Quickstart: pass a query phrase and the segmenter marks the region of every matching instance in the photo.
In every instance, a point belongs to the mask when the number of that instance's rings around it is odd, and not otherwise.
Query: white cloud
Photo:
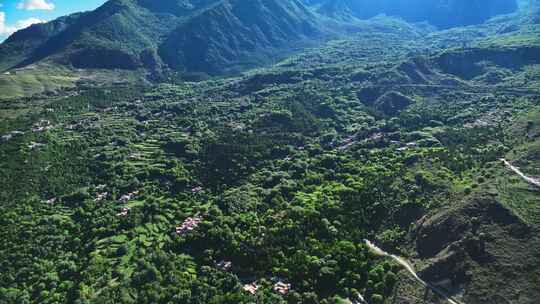
[[[26,28],[34,24],[40,23],[44,23],[47,21],[38,18],[32,17],[30,18],[29,18],[17,21],[16,25],[15,26],[17,30]]]
[[[17,7],[18,9],[31,10],[52,10],[56,7],[55,6],[52,2],[50,3],[46,1],[48,0],[24,0],[19,3],[18,3]]]
[[[33,24],[46,22],[47,21],[36,18],[32,18],[24,19],[18,21],[14,24],[10,25],[6,24],[6,17],[5,12],[0,12],[0,37],[0,41],[2,40],[1,38],[4,37],[11,35],[13,33],[18,30],[26,28]]]
[[[0,12],[0,35],[3,36],[11,34],[14,30],[13,27],[6,25],[5,18],[5,14],[4,12]]]

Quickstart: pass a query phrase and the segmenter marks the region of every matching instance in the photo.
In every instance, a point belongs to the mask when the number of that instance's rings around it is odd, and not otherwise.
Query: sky
[[[103,4],[107,0],[0,0],[0,43],[15,31],[29,26],[35,23],[50,21],[58,17],[76,12],[92,10]]]

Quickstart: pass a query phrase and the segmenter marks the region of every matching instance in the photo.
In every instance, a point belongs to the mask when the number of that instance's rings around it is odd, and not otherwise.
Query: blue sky
[[[0,42],[6,38],[14,31],[28,26],[33,23],[40,22],[49,21],[61,16],[76,12],[91,10],[97,8],[107,0],[0,0]]]

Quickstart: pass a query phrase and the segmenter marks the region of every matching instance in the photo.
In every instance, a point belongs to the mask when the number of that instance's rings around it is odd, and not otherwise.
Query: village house
[[[223,261],[218,262],[216,266],[222,270],[225,271],[229,271],[232,267],[232,262],[223,260]]]
[[[137,195],[139,194],[139,191],[135,191],[130,193],[122,195],[119,200],[119,202],[124,203],[125,203],[131,200]]]
[[[45,201],[45,203],[51,205],[55,203],[56,203],[57,199],[58,198],[52,198],[50,199]]]
[[[32,127],[32,132],[45,132],[43,131],[51,130],[53,127],[50,121],[46,120],[40,120],[39,122],[35,123]]]
[[[108,195],[108,193],[106,192],[102,193],[98,193],[95,199],[94,198],[94,202],[100,202],[104,200]]]
[[[201,222],[202,222],[202,218],[198,217],[189,217],[179,226],[177,226],[175,230],[177,235],[184,235],[196,229]]]
[[[347,149],[356,143],[355,138],[356,140],[356,136],[354,135],[346,138],[342,141],[340,146],[337,148],[340,150],[345,150]]]
[[[45,146],[45,144],[41,143],[31,142],[28,146],[28,148],[29,150],[33,150],[40,147]]]
[[[403,147],[398,148],[397,151],[404,151],[418,147],[418,143],[416,142],[408,142],[410,143],[405,143],[407,144]]]
[[[406,144],[407,147],[412,148],[418,147],[418,143],[416,142],[410,142]]]
[[[254,283],[247,284],[243,286],[243,290],[251,294],[256,294],[259,288],[259,284],[258,286],[256,282],[252,282]]]
[[[121,212],[116,215],[118,216],[127,216],[129,214],[130,208],[125,207],[121,209]]]
[[[290,292],[291,286],[291,284],[284,283],[280,281],[275,284],[273,288],[274,291],[282,295],[286,295]]]
[[[24,135],[24,132],[15,130],[17,131],[13,131],[1,137],[3,141],[8,141],[17,136]]]
[[[197,186],[197,187],[192,188],[191,192],[192,190],[192,193],[196,194],[194,193],[199,193],[203,191],[203,188],[201,186]]]

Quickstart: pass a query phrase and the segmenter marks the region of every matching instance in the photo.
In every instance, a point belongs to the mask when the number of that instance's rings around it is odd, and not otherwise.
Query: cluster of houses
[[[32,127],[32,132],[43,132],[49,130],[51,130],[53,127],[50,121],[46,120],[40,120],[39,122],[35,123]]]
[[[343,140],[338,148],[338,150],[345,150],[349,148],[357,142],[356,140],[357,136],[353,135],[354,136],[350,136]],[[362,141],[362,142],[375,141],[381,140],[385,137],[385,133],[381,132],[377,132],[372,134],[368,137],[363,140]],[[405,145],[398,148],[397,147],[397,151],[404,151],[418,147],[418,143],[416,142],[410,142],[405,144]],[[402,143],[398,141],[393,140],[389,142],[394,145],[402,145]]]
[[[126,203],[131,200],[137,195],[139,194],[139,191],[134,191],[129,193],[128,193],[121,196],[119,200],[119,202],[124,203]]]
[[[201,222],[202,222],[202,218],[197,216],[195,217],[189,217],[179,226],[175,229],[177,235],[184,235],[196,229]]]
[[[96,114],[95,116],[82,118],[76,121],[73,121],[64,127],[68,130],[74,131],[79,131],[97,129],[101,127],[102,125],[101,118],[100,114]]]
[[[285,283],[281,281],[278,282],[273,285],[273,290],[281,295],[287,295],[291,290],[291,284]],[[251,283],[243,285],[243,290],[251,294],[255,295],[260,288],[256,281]]]
[[[352,135],[343,140],[338,148],[340,150],[345,150],[349,148],[357,142],[358,135]],[[385,136],[385,134],[381,132],[375,132],[366,138],[361,141],[361,142],[376,141],[383,139]]]
[[[139,194],[139,190],[135,191],[122,195],[118,201],[121,203],[126,203],[133,199],[135,196]],[[130,210],[130,208],[128,207],[124,207],[120,210],[122,211],[116,215],[119,216],[126,216],[129,214]],[[104,198],[107,196],[107,193],[103,193],[104,195],[103,199]]]

